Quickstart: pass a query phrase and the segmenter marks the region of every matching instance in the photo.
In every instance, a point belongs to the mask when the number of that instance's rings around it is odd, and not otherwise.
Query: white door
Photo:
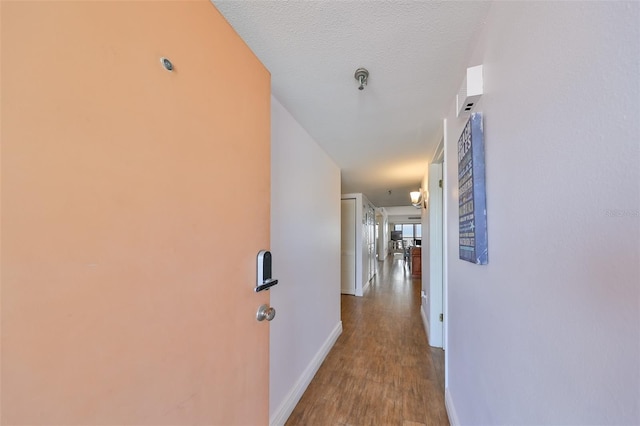
[[[376,243],[375,234],[375,211],[373,208],[369,208],[368,230],[369,256],[369,281],[376,275],[376,260],[375,241]]]
[[[341,292],[345,294],[355,294],[356,282],[356,199],[343,199],[341,203]]]
[[[429,217],[429,254],[430,258],[429,279],[429,342],[432,347],[443,347],[443,323],[441,319],[443,313],[443,220],[443,190],[439,183],[442,181],[442,164],[431,164],[429,168],[429,192],[430,196]]]

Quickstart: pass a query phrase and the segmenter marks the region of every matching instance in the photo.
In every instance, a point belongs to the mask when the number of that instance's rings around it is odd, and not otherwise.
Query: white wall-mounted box
[[[456,97],[456,106],[457,116],[468,115],[471,113],[483,92],[483,65],[479,65],[473,67],[467,68],[466,76]]]

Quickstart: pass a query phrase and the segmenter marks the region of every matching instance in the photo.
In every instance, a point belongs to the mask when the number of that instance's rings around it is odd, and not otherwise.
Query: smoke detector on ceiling
[[[458,117],[468,115],[471,113],[483,93],[483,65],[478,65],[478,66],[467,68],[466,76],[456,97],[456,109]]]

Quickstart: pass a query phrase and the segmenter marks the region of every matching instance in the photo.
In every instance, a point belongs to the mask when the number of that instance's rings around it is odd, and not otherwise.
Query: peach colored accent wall
[[[270,75],[208,0],[183,2],[2,2],[2,200],[2,424],[147,424],[265,424],[268,420],[268,324],[255,321],[256,307],[269,301],[268,292],[255,294],[255,255],[269,245],[270,179]],[[172,74],[160,67],[160,57],[168,56],[176,67]]]

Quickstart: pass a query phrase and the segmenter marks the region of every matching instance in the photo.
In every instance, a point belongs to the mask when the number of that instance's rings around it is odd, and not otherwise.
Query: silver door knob
[[[256,317],[257,321],[262,321],[266,319],[268,321],[272,321],[276,314],[276,309],[265,304],[264,304],[259,307]]]

